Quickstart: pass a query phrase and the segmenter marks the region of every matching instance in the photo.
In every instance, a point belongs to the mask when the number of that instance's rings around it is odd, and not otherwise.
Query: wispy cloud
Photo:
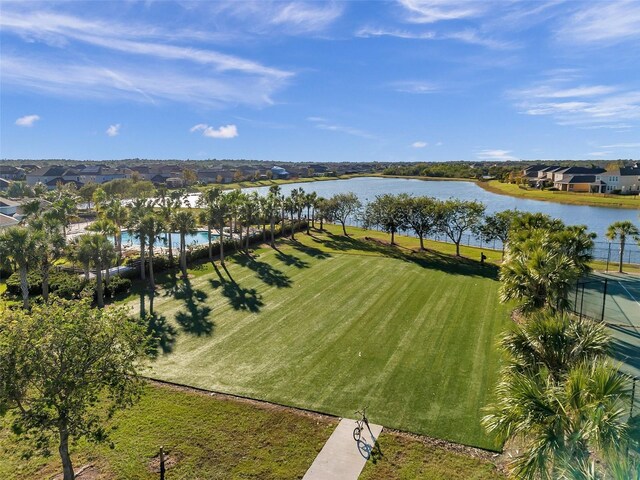
[[[422,81],[399,81],[389,84],[393,89],[399,92],[415,94],[428,94],[436,92],[440,90],[440,86],[432,82]]]
[[[194,132],[201,131],[203,136],[211,138],[220,139],[229,139],[237,137],[238,133],[236,125],[231,124],[218,127],[217,129],[213,127],[206,124],[197,124],[190,129],[190,132]]]
[[[480,151],[476,153],[477,158],[481,160],[488,161],[509,161],[518,160],[518,157],[511,155],[511,150],[491,149],[486,149]]]
[[[37,90],[42,92],[67,96],[112,98],[125,97],[153,103],[157,100],[168,100],[217,106],[228,104],[268,105],[273,103],[271,96],[285,85],[293,73],[244,58],[219,52],[210,48],[190,48],[171,43],[175,37],[167,36],[158,41],[159,31],[152,26],[139,25],[134,29],[114,21],[92,20],[42,11],[4,8],[0,23],[3,31],[19,36],[26,42],[44,42],[58,48],[47,55],[29,58],[25,55],[3,54],[2,82],[15,88]],[[77,59],[86,55],[74,55],[74,48],[87,46],[98,47],[90,61]],[[75,89],[78,85],[87,89]]]
[[[106,131],[106,133],[109,137],[113,137],[117,136],[120,132],[121,124],[111,124]]]
[[[620,144],[604,145],[600,146],[600,148],[609,149],[629,149],[640,148],[640,143],[618,143]]]
[[[542,116],[551,116],[558,124],[597,127],[624,128],[629,126],[627,121],[640,119],[640,90],[633,90],[620,85],[591,85],[585,84],[571,85],[573,80],[561,77],[557,79],[549,78],[531,87],[510,92],[511,97],[515,99],[517,105],[524,114]]]
[[[40,120],[40,116],[35,114],[31,115],[27,115],[19,118],[15,121],[15,125],[25,127],[32,127],[35,123],[36,121]]]
[[[232,1],[218,2],[212,6],[213,10],[223,17],[242,21],[244,29],[260,34],[278,34],[292,35],[315,34],[323,31],[330,27],[343,13],[345,5],[334,1],[326,2],[295,1],[291,2],[259,0],[248,0],[240,2],[234,0]]]
[[[308,117],[308,121],[312,122],[316,128],[320,129],[325,130],[343,133],[350,135],[368,139],[374,139],[375,136],[363,130],[356,128],[352,127],[328,122],[329,121],[325,119],[320,117]]]
[[[575,43],[602,43],[609,44],[627,40],[640,38],[640,3],[633,0],[597,2],[579,4],[581,8],[565,21],[557,34],[558,39]]]
[[[471,0],[459,0],[455,1],[445,0],[399,0],[399,2],[407,11],[407,20],[414,23],[433,23],[446,20],[458,20],[477,16],[485,12],[488,3]]]
[[[435,39],[437,35],[434,31],[418,32],[412,32],[407,30],[397,29],[390,29],[371,27],[362,27],[355,32],[355,36],[363,38],[388,36],[398,38],[418,40]]]
[[[413,143],[410,145],[414,148],[423,148],[429,145],[427,144],[429,143],[422,141],[417,141]]]
[[[611,155],[612,152],[608,151],[595,151],[587,154],[588,156],[599,157],[603,157]]]

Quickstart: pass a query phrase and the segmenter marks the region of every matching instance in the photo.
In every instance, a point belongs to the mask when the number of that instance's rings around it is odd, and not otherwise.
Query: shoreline
[[[501,184],[496,180],[492,180],[488,182],[475,182],[478,186],[491,193],[529,200],[535,200],[570,205],[586,206],[637,210],[640,209],[640,196],[620,196],[620,198],[609,196],[596,196],[592,194],[588,194],[564,192],[555,192],[536,190],[526,190],[518,188],[516,185],[506,184]],[[496,184],[508,186],[506,188],[502,188]]]

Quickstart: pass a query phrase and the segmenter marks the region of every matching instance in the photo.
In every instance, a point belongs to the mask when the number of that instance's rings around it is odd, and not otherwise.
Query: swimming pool
[[[208,244],[208,235],[207,231],[199,231],[194,234],[186,235],[185,240],[186,246],[192,246]],[[128,231],[122,231],[122,243],[123,247],[130,246],[139,246],[140,243],[138,238],[133,234]],[[159,238],[155,245],[158,247],[168,247],[168,232],[159,234]],[[180,235],[176,232],[171,232],[171,241],[173,248],[179,248],[180,242]],[[218,239],[218,235],[212,233],[212,241],[216,241]]]

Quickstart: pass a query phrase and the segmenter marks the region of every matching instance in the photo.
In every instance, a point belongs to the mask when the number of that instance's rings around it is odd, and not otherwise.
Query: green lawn
[[[167,479],[282,479],[301,478],[317,455],[337,424],[336,420],[324,418],[313,418],[294,412],[262,406],[152,385],[148,388],[140,403],[127,411],[118,413],[112,423],[111,438],[115,446],[114,450],[105,444],[97,446],[83,441],[72,449],[72,459],[76,469],[91,463],[100,474],[99,479],[150,480],[160,478],[148,466],[162,445],[169,453],[169,457],[179,461],[167,471]],[[62,471],[56,447],[52,450],[53,456],[46,458],[35,456],[28,460],[19,457],[23,447],[6,429],[0,429],[0,476],[3,480],[51,478],[54,474]]]
[[[83,466],[92,465],[90,472],[96,480],[156,480],[159,476],[152,463],[161,444],[168,453],[167,479],[176,480],[209,479],[252,479],[261,480],[301,478],[309,467],[337,424],[337,419],[305,414],[270,406],[151,384],[139,404],[128,410],[117,414],[111,423],[110,433],[114,446],[89,444],[83,441],[72,447],[72,457],[76,471]],[[490,461],[473,458],[463,454],[427,445],[419,440],[385,432],[380,436],[380,445],[383,455],[367,465],[361,479],[480,479],[501,478]],[[51,478],[62,470],[55,447],[50,457],[20,458],[25,447],[11,435],[0,417],[0,478],[6,480]]]
[[[282,243],[277,252],[268,248],[257,250],[255,259],[239,256],[231,258],[225,271],[206,264],[192,270],[188,284],[164,276],[154,301],[159,318],[154,326],[164,350],[153,364],[150,374],[161,379],[351,417],[356,409],[368,404],[372,422],[485,448],[498,447],[480,427],[481,408],[486,405],[497,374],[499,357],[495,347],[497,336],[508,322],[508,308],[497,303],[496,266],[480,266],[474,261],[456,259],[441,253],[419,254],[333,234],[321,235],[316,232],[313,237],[298,234],[299,243]],[[136,312],[143,300],[147,310],[150,300],[141,295],[130,300]],[[375,234],[352,229],[359,236]]]

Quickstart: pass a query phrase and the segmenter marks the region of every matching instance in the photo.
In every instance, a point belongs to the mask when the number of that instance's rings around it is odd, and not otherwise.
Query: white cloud
[[[436,146],[442,146],[443,144],[444,143],[440,141],[436,143]]]
[[[422,81],[399,81],[391,83],[392,88],[399,92],[417,94],[426,94],[433,93],[439,90],[441,88],[434,83],[430,82]]]
[[[445,33],[439,33],[432,31],[415,32],[399,29],[392,29],[368,27],[363,27],[355,32],[355,36],[365,38],[387,36],[411,40],[453,40],[470,44],[482,46],[493,49],[506,49],[515,47],[515,43],[502,41],[487,37],[481,34],[476,30],[471,29]]]
[[[423,32],[412,32],[405,30],[368,27],[363,27],[355,32],[355,36],[363,38],[386,36],[407,39],[414,39],[419,40],[432,39],[436,39],[436,33],[431,31]]]
[[[120,132],[121,125],[119,124],[111,124],[106,131],[106,133],[109,137],[113,137],[117,136]]]
[[[627,128],[630,120],[640,119],[640,90],[631,90],[619,85],[590,85],[586,84],[572,85],[577,77],[575,73],[568,77],[562,75],[556,79],[552,77],[532,87],[514,91],[510,93],[523,113],[530,115],[545,116],[551,116],[558,124],[605,128]]]
[[[599,148],[604,148],[623,149],[631,149],[640,148],[640,143],[620,143],[618,144],[607,145],[603,145]]]
[[[579,4],[584,7],[574,13],[571,17],[562,23],[563,27],[558,31],[558,39],[567,40],[573,43],[614,43],[640,37],[640,3],[633,0],[620,1],[595,2]]]
[[[231,124],[227,125],[223,125],[216,129],[206,124],[197,124],[190,129],[191,132],[202,131],[202,135],[206,137],[220,139],[229,139],[237,137],[238,133],[236,125]]]
[[[279,12],[272,18],[271,22],[275,25],[287,25],[295,32],[310,32],[324,30],[342,14],[343,7],[336,3],[323,4],[315,3],[294,2],[283,6]]]
[[[510,150],[490,149],[486,149],[480,151],[476,153],[477,158],[487,161],[507,161],[518,160],[518,158],[512,155],[510,155],[511,151]]]
[[[417,141],[413,143],[410,145],[414,148],[423,148],[429,145],[427,144],[429,143],[421,141]]]
[[[455,20],[474,17],[484,13],[488,3],[472,0],[459,0],[455,1],[447,0],[399,0],[400,4],[407,9],[409,14],[408,21],[415,23],[432,23],[445,20]]]
[[[19,118],[15,121],[15,125],[25,127],[32,127],[35,123],[36,121],[40,120],[40,119],[39,115],[32,114],[34,115],[27,115]]]
[[[601,157],[603,157],[611,155],[612,152],[608,151],[596,151],[588,153],[588,156]]]

